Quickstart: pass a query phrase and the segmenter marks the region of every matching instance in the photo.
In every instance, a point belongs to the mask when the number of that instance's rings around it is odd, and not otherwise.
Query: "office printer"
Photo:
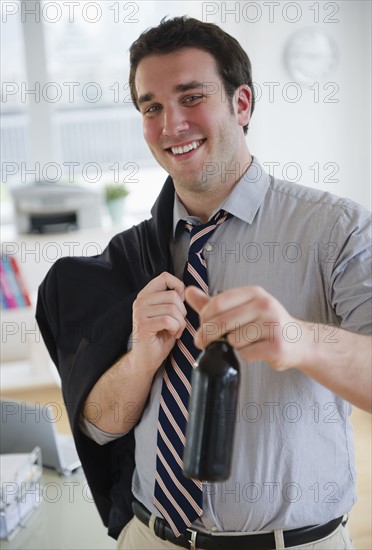
[[[68,185],[46,182],[37,182],[30,184],[17,186],[11,190],[14,202],[15,221],[18,233],[47,233],[89,228],[101,226],[103,200],[101,191],[92,190],[82,186],[74,185]]]

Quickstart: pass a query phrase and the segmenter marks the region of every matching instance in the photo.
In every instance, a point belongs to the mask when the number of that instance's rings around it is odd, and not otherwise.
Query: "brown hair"
[[[139,110],[135,82],[135,76],[137,68],[141,60],[149,55],[170,53],[186,47],[195,47],[206,51],[212,55],[216,61],[218,73],[222,80],[227,97],[231,99],[236,89],[242,84],[246,84],[250,87],[252,94],[251,114],[253,113],[255,101],[250,60],[238,41],[215,24],[203,22],[186,16],[182,16],[167,20],[163,18],[158,26],[149,29],[142,33],[130,48],[130,71],[129,82],[132,100],[137,110]],[[248,128],[248,123],[243,129],[246,135]]]

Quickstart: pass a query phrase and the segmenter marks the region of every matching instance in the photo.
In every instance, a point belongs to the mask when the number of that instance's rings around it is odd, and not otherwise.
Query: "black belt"
[[[154,524],[154,532],[159,537],[181,547],[192,549],[219,550],[246,550],[251,548],[255,550],[275,550],[276,547],[275,542],[274,533],[254,534],[233,536],[229,535],[220,535],[216,536],[191,529],[187,529],[185,533],[176,537],[167,522],[162,518],[156,517]],[[286,547],[296,546],[313,542],[329,535],[339,526],[343,518],[343,516],[324,524],[311,526],[283,531],[284,542]],[[134,515],[144,524],[149,528],[149,523],[151,514],[140,502],[136,501],[132,503]],[[343,524],[346,524],[347,519]]]

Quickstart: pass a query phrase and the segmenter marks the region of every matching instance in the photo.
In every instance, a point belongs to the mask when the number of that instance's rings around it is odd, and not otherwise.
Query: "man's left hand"
[[[312,333],[305,324],[291,316],[279,301],[262,288],[258,286],[248,286],[240,288],[230,289],[211,297],[208,296],[196,287],[187,287],[186,292],[186,301],[200,314],[200,326],[195,337],[195,344],[202,349],[225,333],[229,342],[245,361],[262,360],[268,362],[275,370],[284,370],[301,365],[309,348],[312,344]]]

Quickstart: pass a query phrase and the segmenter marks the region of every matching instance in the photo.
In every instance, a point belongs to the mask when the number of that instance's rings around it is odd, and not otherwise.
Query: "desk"
[[[103,524],[94,503],[85,478],[81,469],[68,477],[62,477],[53,471],[44,469],[42,479],[42,491],[43,499],[35,515],[30,521],[26,527],[22,527],[10,541],[1,541],[1,550],[33,550],[37,549],[60,550],[75,550],[82,549],[97,550],[114,549],[116,545],[115,540],[108,536],[106,528]]]

